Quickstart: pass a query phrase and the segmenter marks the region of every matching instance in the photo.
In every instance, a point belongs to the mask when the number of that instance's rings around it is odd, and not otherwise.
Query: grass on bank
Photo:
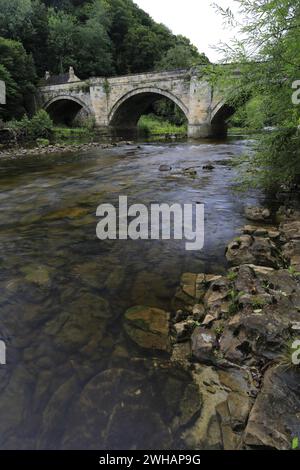
[[[85,141],[88,141],[92,139],[94,135],[93,129],[86,127],[78,127],[74,128],[64,127],[54,127],[52,133],[52,141],[59,143],[69,142],[76,143],[81,143]]]
[[[184,124],[180,126],[173,124],[154,115],[145,115],[140,118],[138,124],[138,128],[139,132],[145,135],[154,135],[175,134],[177,135],[180,134],[183,136],[187,134],[187,126],[188,125]]]

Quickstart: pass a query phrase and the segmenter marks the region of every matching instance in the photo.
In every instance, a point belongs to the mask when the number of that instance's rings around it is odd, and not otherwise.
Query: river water
[[[105,150],[94,148],[84,153],[29,157],[0,161],[0,202],[1,206],[0,257],[0,339],[6,343],[7,364],[0,367],[0,448],[59,448],[116,448],[175,448],[188,446],[181,439],[182,427],[176,423],[182,398],[189,386],[189,378],[184,372],[170,367],[167,358],[152,355],[137,349],[124,334],[121,320],[127,307],[139,304],[169,309],[182,272],[201,272],[222,273],[226,267],[225,245],[245,222],[243,211],[245,204],[256,204],[261,196],[253,191],[242,195],[234,191],[236,172],[232,162],[251,147],[251,141],[231,139],[223,142],[217,142],[126,145]],[[119,195],[128,196],[128,203],[191,203],[200,202],[205,204],[205,246],[201,252],[187,252],[184,241],[101,241],[96,238],[96,208],[101,202],[117,204]],[[188,167],[197,167],[197,176],[185,176],[181,170]],[[158,171],[161,164],[172,166],[171,172]],[[212,171],[201,169],[208,161],[215,167]]]

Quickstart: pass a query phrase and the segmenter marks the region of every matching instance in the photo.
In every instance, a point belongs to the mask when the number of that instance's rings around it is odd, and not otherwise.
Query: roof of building
[[[46,86],[59,85],[73,82],[80,81],[80,79],[75,75],[73,67],[70,67],[68,72],[67,73],[63,73],[56,75],[51,75],[50,72],[46,72],[44,78],[40,80],[40,85],[42,86]]]

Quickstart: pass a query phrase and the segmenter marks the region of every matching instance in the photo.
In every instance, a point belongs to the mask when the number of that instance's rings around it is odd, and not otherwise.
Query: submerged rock
[[[162,165],[160,165],[159,170],[160,171],[162,172],[171,171],[172,167],[168,165],[164,164]]]
[[[80,297],[69,304],[65,310],[60,315],[56,316],[45,325],[44,333],[51,338],[53,338],[53,343],[57,349],[68,353],[77,351],[84,347],[83,351],[86,350],[90,354],[100,348],[106,328],[107,321],[110,316],[110,307],[107,301],[101,297],[90,293],[83,293]]]
[[[204,171],[205,170],[210,170],[210,171],[214,169],[215,168],[214,165],[213,165],[210,163],[207,164],[202,167]]]
[[[52,269],[46,266],[37,265],[39,266],[33,265],[29,265],[21,268],[21,270],[25,275],[25,281],[33,283],[42,286],[48,286],[50,283],[50,276]]]
[[[127,310],[124,317],[124,328],[127,334],[133,342],[134,341],[138,346],[147,349],[169,352],[170,350],[169,327],[170,313],[160,309],[144,306],[137,306]]]

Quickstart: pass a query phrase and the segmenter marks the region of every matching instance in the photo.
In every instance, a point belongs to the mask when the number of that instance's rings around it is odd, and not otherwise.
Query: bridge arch
[[[80,98],[68,95],[59,95],[52,98],[45,103],[43,107],[49,114],[55,124],[62,124],[71,125],[77,117],[83,118],[88,116],[92,113],[89,108],[84,101],[83,102]]]
[[[232,115],[233,115],[235,111],[234,107],[230,105],[224,101],[219,101],[214,107],[211,112],[210,120],[211,122],[212,134],[216,137],[222,137],[227,135],[227,129],[228,127],[227,122]]]
[[[132,90],[121,97],[113,106],[108,116],[108,120],[109,126],[118,129],[135,129],[140,118],[154,102],[162,98],[167,98],[177,105],[183,113],[188,121],[189,111],[187,107],[177,96],[170,92],[156,87],[145,87]]]

